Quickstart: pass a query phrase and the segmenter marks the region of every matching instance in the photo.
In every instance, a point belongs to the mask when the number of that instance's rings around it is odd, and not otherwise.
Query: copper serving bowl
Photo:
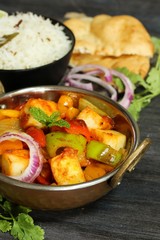
[[[61,94],[70,93],[80,96],[88,100],[97,106],[97,107],[106,112],[114,119],[116,126],[116,130],[117,130],[123,133],[127,136],[127,155],[122,164],[111,172],[100,178],[85,183],[63,186],[47,186],[36,184],[25,183],[6,176],[0,173],[0,194],[1,194],[8,199],[22,205],[30,207],[33,209],[54,210],[61,210],[74,208],[83,206],[100,198],[106,194],[120,183],[123,175],[127,170],[131,171],[139,160],[149,145],[150,139],[145,139],[139,146],[140,133],[137,124],[126,110],[118,104],[108,98],[102,96],[95,92],[92,92],[75,88],[59,86],[43,86],[39,87],[33,87],[15,91],[2,95],[0,99],[0,108],[13,108],[18,105],[23,103],[26,100],[30,98],[42,98],[56,101]]]

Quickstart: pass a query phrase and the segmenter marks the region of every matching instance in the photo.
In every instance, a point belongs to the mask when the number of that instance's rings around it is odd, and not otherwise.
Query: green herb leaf
[[[154,36],[152,36],[151,39],[153,43],[155,50],[155,52],[159,54],[160,52],[160,38],[158,38]]]
[[[19,34],[20,33],[16,32],[14,33],[2,36],[0,39],[0,47],[1,47],[8,43],[9,42]]]
[[[153,96],[156,96],[160,94],[160,58],[159,56],[157,62],[156,67],[152,68],[149,73],[148,78],[146,80],[147,86],[148,84],[147,88],[148,86],[147,90],[153,94]]]
[[[3,206],[3,208],[6,213],[10,213],[12,210],[12,206],[11,202],[7,201],[4,201]]]
[[[48,119],[48,126],[50,127],[54,125],[56,125],[56,123],[61,119],[59,119],[60,115],[60,112],[56,111],[57,112],[53,112]],[[57,120],[58,118],[59,120]]]
[[[139,118],[141,110],[145,107],[150,103],[152,99],[160,94],[160,55],[158,55],[157,60],[155,67],[152,67],[149,72],[147,78],[144,80],[141,76],[130,72],[128,69],[124,68],[119,69],[119,71],[120,71],[124,74],[131,80],[134,85],[135,91],[134,98],[131,103],[131,104],[128,109],[128,110],[134,118],[137,121]],[[157,45],[155,48],[157,49],[157,53],[160,54],[160,45],[160,39],[154,39],[154,40]]]
[[[11,222],[10,222],[6,220],[0,220],[0,232],[1,230],[4,234],[5,233],[11,230],[12,229],[12,225]]]
[[[21,206],[12,203],[6,200],[0,195],[0,230],[4,233],[8,232],[15,238],[13,239],[24,240],[44,240],[44,230],[39,226],[34,224],[33,218],[27,214],[32,211],[31,210],[31,209]]]
[[[33,219],[29,215],[22,213],[20,213],[17,218],[18,219],[14,220],[13,226],[11,231],[11,235],[15,238],[19,238],[17,239],[21,240],[40,240],[44,239],[44,231],[38,226],[34,225],[34,223]]]
[[[32,107],[29,110],[30,113],[34,118],[45,126],[49,127],[54,126],[64,127],[69,128],[70,126],[70,124],[66,121],[64,119],[60,119],[60,112],[56,111],[54,112],[49,116],[42,110],[40,108]]]
[[[47,125],[48,119],[48,115],[43,111],[39,108],[33,107],[32,106],[29,110],[30,114],[34,117],[34,119],[38,121],[44,125]]]

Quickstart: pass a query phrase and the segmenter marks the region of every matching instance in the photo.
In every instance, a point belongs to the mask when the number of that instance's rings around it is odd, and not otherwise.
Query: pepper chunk
[[[122,154],[123,155],[121,150],[118,151],[114,149],[110,146],[98,141],[94,140],[91,140],[87,145],[86,157],[89,159],[93,159],[107,164],[114,167],[119,163],[122,158]]]
[[[78,150],[78,154],[82,154],[86,147],[87,140],[84,136],[75,134],[71,134],[63,132],[58,131],[56,132],[48,133],[46,136],[46,146],[48,153],[50,157],[55,157],[58,150],[58,149],[68,147],[72,148],[76,150]]]
[[[68,121],[70,125],[70,127],[69,128],[65,128],[65,131],[68,133],[74,134],[78,134],[78,135],[80,134],[86,137],[87,140],[90,141],[91,135],[91,134],[86,124],[83,120],[79,119],[73,119],[75,120]]]

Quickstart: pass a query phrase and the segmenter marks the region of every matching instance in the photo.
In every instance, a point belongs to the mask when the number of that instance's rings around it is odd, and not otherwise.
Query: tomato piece
[[[52,182],[53,175],[52,174],[51,168],[49,162],[48,161],[43,163],[43,167],[41,173],[39,174],[49,182]]]
[[[40,174],[36,179],[36,182],[41,184],[44,185],[50,185],[53,181],[53,177],[51,169],[49,162],[45,162],[44,161],[42,170]]]
[[[36,180],[36,184],[37,183],[44,185],[48,185],[52,184],[45,179],[45,178],[40,175],[36,178],[35,182]]]
[[[56,126],[52,126],[51,128],[50,126],[50,131],[53,132],[60,131],[65,132],[65,129],[62,127]]]
[[[79,119],[76,119],[68,121],[70,125],[70,128],[64,128],[67,133],[76,134],[80,134],[84,136],[89,142],[91,139],[91,135],[89,130],[85,122],[84,121],[84,120]]]
[[[34,126],[30,127],[26,129],[26,133],[30,135],[40,146],[41,147],[45,147],[46,145],[46,138],[44,133],[43,130],[36,127],[32,127]]]

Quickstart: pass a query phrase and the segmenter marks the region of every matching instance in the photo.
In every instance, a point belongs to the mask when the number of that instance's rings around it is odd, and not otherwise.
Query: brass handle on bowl
[[[112,178],[109,184],[111,188],[114,188],[121,183],[122,178],[125,172],[127,171],[131,172],[135,167],[138,162],[139,162],[143,154],[145,153],[149,146],[151,142],[150,138],[147,138],[142,141],[142,142],[138,147],[129,157],[124,163],[122,166]]]

